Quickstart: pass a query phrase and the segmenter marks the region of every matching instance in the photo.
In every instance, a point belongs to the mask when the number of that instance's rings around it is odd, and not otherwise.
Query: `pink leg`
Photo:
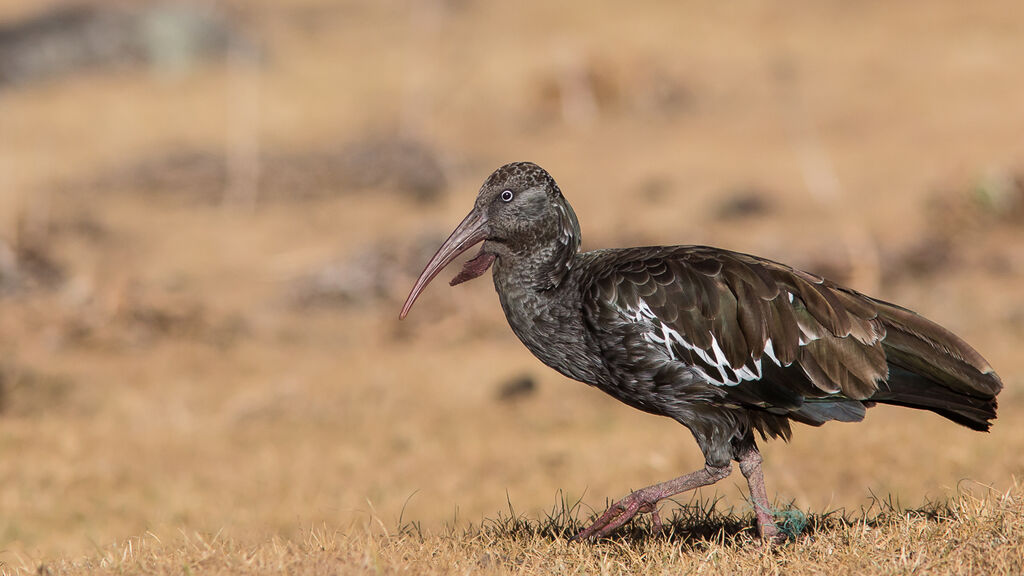
[[[731,465],[716,467],[709,466],[678,478],[635,491],[613,505],[588,527],[575,536],[573,540],[605,537],[626,523],[639,513],[654,513],[656,529],[660,529],[660,517],[656,515],[656,506],[659,501],[677,494],[715,483],[729,475],[731,471]]]
[[[780,542],[785,540],[786,536],[780,533],[775,523],[768,499],[761,468],[762,458],[755,445],[751,443],[740,455],[739,460],[740,469],[747,480],[755,511],[759,532],[762,539],[767,542]]]

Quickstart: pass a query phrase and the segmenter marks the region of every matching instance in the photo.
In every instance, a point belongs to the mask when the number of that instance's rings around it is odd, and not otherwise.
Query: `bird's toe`
[[[661,531],[662,525],[660,518],[657,513],[656,505],[660,498],[643,490],[632,493],[618,502],[611,505],[606,512],[585,529],[571,539],[575,541],[593,538],[603,538],[609,536],[616,530],[627,523],[639,513],[651,513],[654,527],[656,531]]]

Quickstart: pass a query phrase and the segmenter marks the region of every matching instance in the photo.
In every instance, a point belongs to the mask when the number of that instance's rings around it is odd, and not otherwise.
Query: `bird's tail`
[[[897,366],[890,365],[890,376],[888,381],[879,385],[879,390],[870,400],[876,402],[928,410],[974,430],[988,431],[996,414],[997,402],[994,396],[982,397],[959,393]]]
[[[879,317],[887,328],[883,344],[889,366],[889,378],[870,399],[872,401],[929,410],[972,429],[987,431],[996,415],[996,396],[1002,388],[1002,381],[984,358],[964,341],[951,332],[913,312],[891,304],[878,302]]]

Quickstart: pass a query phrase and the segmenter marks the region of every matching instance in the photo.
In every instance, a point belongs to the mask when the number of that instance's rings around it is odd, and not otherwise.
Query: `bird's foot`
[[[727,464],[723,466],[714,466],[708,465],[701,469],[668,481],[635,491],[614,504],[600,517],[585,529],[571,539],[574,541],[607,536],[640,513],[652,513],[652,526],[655,531],[662,531],[662,523],[657,511],[658,502],[677,494],[712,484],[729,475],[731,467]]]
[[[652,524],[655,531],[659,531],[663,528],[661,520],[656,508],[657,504],[664,496],[648,488],[636,491],[610,506],[607,511],[586,528],[573,537],[572,541],[606,537],[640,513],[652,513]]]

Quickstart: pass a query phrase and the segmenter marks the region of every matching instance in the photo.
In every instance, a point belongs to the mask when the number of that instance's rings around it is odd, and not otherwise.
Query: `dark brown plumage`
[[[613,506],[577,537],[605,536],[642,511],[657,514],[656,504],[662,499],[727,477],[734,459],[748,480],[762,537],[772,538],[778,533],[770,513],[754,436],[790,438],[792,421],[818,426],[830,420],[858,422],[876,402],[929,410],[975,430],[988,430],[996,414],[996,397],[1003,384],[987,362],[958,336],[907,309],[869,297],[809,273],[762,258],[704,246],[664,246],[579,252],[580,232],[574,212],[549,174],[533,163],[513,163],[500,168],[484,182],[472,211],[434,256],[415,285],[400,315],[405,317],[422,288],[458,255],[483,240],[483,248],[452,281],[452,285],[480,276],[493,264],[494,284],[512,330],[539,359],[569,377],[596,386],[630,406],[677,420],[691,431],[706,457],[705,469],[634,492]]]

